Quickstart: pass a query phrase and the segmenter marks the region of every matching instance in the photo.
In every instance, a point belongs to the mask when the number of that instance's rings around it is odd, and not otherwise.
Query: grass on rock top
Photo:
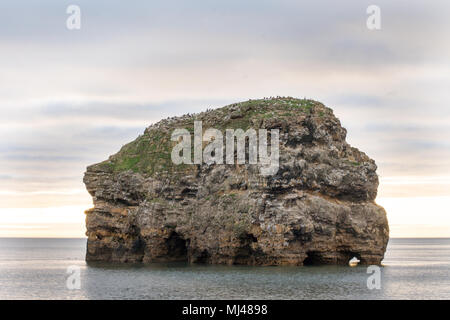
[[[282,98],[270,99],[251,100],[244,102],[232,104],[221,108],[204,112],[190,116],[185,116],[169,120],[163,120],[147,129],[144,133],[135,140],[123,146],[119,152],[96,166],[109,171],[118,172],[130,170],[151,176],[162,174],[185,174],[192,170],[195,170],[195,166],[183,164],[179,165],[173,164],[171,160],[171,150],[178,143],[171,141],[171,133],[178,128],[185,128],[193,135],[194,121],[203,121],[203,130],[210,128],[216,128],[222,131],[226,129],[241,129],[246,130],[252,127],[258,129],[255,125],[261,123],[266,119],[277,118],[291,118],[297,116],[310,116],[317,109],[316,114],[321,117],[326,113],[331,113],[330,109],[315,101],[306,99]]]

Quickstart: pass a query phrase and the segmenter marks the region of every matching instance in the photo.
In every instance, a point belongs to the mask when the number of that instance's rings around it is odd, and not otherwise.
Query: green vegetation
[[[348,160],[347,162],[352,165],[354,166],[358,166],[362,164],[361,163],[356,161],[352,161]]]
[[[308,99],[278,98],[271,99],[251,100],[227,106],[214,110],[197,114],[193,116],[175,119],[171,122],[161,122],[159,128],[151,128],[146,131],[134,141],[122,147],[120,151],[109,159],[97,165],[98,169],[109,171],[118,172],[130,170],[150,176],[161,175],[169,175],[173,178],[186,174],[190,171],[196,170],[196,166],[183,164],[179,165],[174,165],[171,160],[171,151],[176,142],[171,141],[171,134],[175,128],[184,128],[193,134],[194,120],[203,120],[203,130],[213,127],[223,131],[227,129],[244,129],[253,128],[258,129],[264,122],[273,119],[291,119],[297,116],[324,115],[328,109],[319,103]]]
[[[158,172],[159,173],[173,173],[175,168],[171,160],[171,150],[174,142],[170,141],[170,134],[168,133],[159,132],[156,130],[152,130],[146,132],[134,141],[122,147],[120,151],[108,161],[106,165],[115,172],[130,170],[143,173],[151,176]],[[180,165],[178,169],[184,169],[184,165]]]

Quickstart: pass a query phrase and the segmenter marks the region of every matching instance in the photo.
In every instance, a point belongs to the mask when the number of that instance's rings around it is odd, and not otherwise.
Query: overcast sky
[[[378,202],[386,207],[394,236],[450,236],[450,41],[450,1],[307,1],[254,0],[200,1],[123,1],[37,1],[3,0],[0,5],[0,204],[0,236],[16,235],[81,236],[84,231],[82,210],[90,207],[91,201],[81,181],[86,166],[103,160],[140,134],[148,125],[168,116],[195,112],[239,101],[277,95],[313,98],[332,108],[348,131],[348,141],[376,160],[381,181]],[[66,29],[67,8],[71,3],[81,7],[81,30]],[[381,10],[381,31],[366,28],[367,6],[377,4]],[[63,223],[71,231],[61,234],[47,223]]]

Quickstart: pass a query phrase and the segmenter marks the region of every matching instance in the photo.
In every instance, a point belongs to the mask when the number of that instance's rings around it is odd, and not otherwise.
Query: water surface
[[[0,238],[0,299],[7,299],[450,299],[450,239],[391,239],[381,270],[381,289],[369,290],[367,286],[367,268],[362,266],[354,267],[336,266],[280,267],[223,266],[175,264],[127,265],[97,264],[88,266],[84,260],[86,239],[44,239]],[[80,267],[80,289],[70,290],[66,284],[68,277],[67,268],[71,266]]]

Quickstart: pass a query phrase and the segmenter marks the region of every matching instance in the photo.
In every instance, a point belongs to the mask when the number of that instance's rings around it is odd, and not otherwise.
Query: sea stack
[[[84,177],[86,188],[93,198],[94,207],[86,211],[87,243],[86,261],[137,262],[156,262],[187,261],[193,263],[263,265],[346,264],[352,257],[358,258],[361,264],[381,264],[389,237],[389,230],[385,210],[375,203],[378,185],[375,161],[346,142],[346,132],[330,108],[314,100],[287,98],[276,98],[247,101],[192,115],[170,118],[149,126],[142,135],[105,161],[88,167]],[[270,175],[261,174],[261,163],[225,164],[175,164],[170,157],[176,142],[171,139],[175,129],[186,129],[194,135],[194,121],[201,121],[203,132],[211,127],[220,130],[225,140],[225,129],[277,130],[279,134],[279,165],[275,173]],[[248,146],[245,151],[247,160],[250,152]]]

